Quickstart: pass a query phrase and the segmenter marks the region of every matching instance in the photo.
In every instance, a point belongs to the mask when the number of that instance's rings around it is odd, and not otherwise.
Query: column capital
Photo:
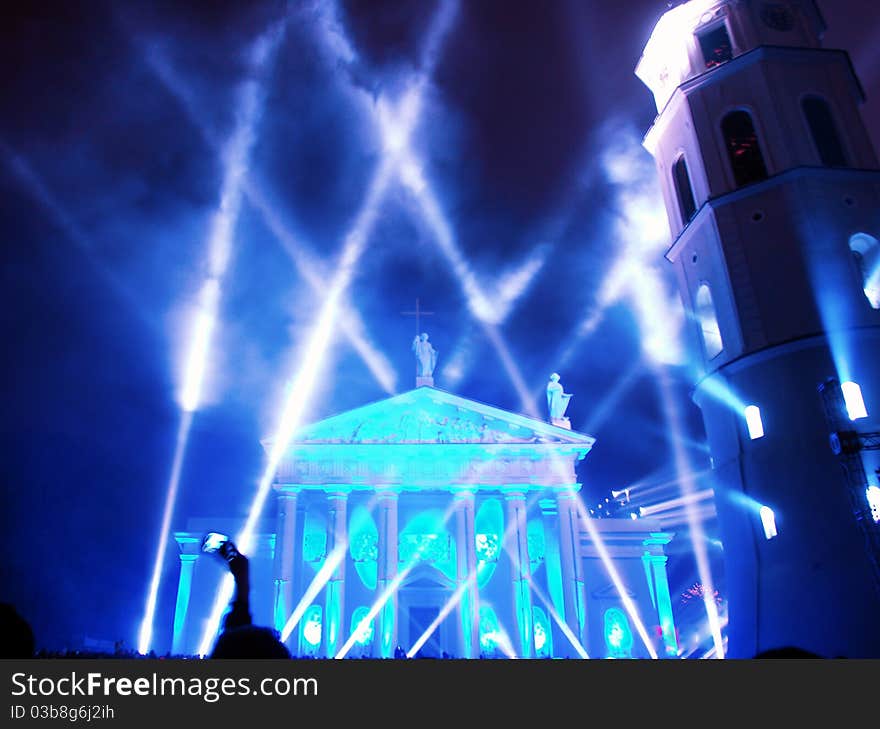
[[[279,496],[290,495],[295,495],[302,491],[304,487],[302,484],[286,483],[273,483],[273,489],[279,493]]]
[[[181,557],[185,555],[195,555],[196,557],[200,554],[202,537],[196,533],[192,532],[175,532],[173,536],[178,546]]]
[[[455,501],[470,501],[475,499],[476,493],[476,489],[463,486],[451,486],[450,490]]]
[[[352,486],[336,485],[326,485],[323,489],[328,499],[336,499],[347,500],[348,496],[352,490]]]
[[[555,516],[557,513],[557,501],[552,498],[542,498],[537,502],[542,513],[547,516]]]
[[[668,557],[665,555],[660,555],[646,551],[643,556],[643,559],[649,560],[652,563],[660,565],[665,565],[668,561]]]
[[[399,498],[402,488],[398,486],[376,486],[375,491],[376,495],[379,500],[396,500]]]
[[[528,489],[520,486],[502,486],[500,490],[506,501],[521,500],[525,500]]]
[[[643,545],[647,547],[650,546],[662,548],[672,540],[674,534],[661,532],[651,532],[648,537],[643,541]]]
[[[181,553],[179,556],[180,561],[185,564],[188,563],[195,563],[198,559],[200,555],[197,553],[193,554]]]

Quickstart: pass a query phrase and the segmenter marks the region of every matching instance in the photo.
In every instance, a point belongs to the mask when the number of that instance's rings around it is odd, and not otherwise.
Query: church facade
[[[673,538],[648,519],[586,519],[574,465],[588,454],[595,440],[572,429],[506,411],[428,385],[343,413],[302,428],[293,438],[276,472],[277,532],[261,535],[251,563],[254,621],[275,626],[294,655],[321,657],[527,657],[640,657],[677,655],[678,647],[666,574],[665,545]],[[200,534],[219,525],[190,523],[191,531],[176,534],[181,556],[181,575],[174,624],[174,652],[192,652],[202,624],[201,588],[192,589],[193,580],[216,584],[218,567],[198,558]]]

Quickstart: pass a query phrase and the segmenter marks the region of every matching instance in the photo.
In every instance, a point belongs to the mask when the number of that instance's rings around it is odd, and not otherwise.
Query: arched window
[[[707,359],[711,359],[718,355],[723,349],[723,343],[711,292],[707,284],[703,283],[699,286],[696,297],[696,315],[701,328]]]
[[[815,145],[823,165],[833,167],[842,167],[847,165],[846,158],[843,147],[829,104],[823,99],[813,96],[808,96],[802,100],[802,108],[809,127]]]
[[[850,249],[855,259],[862,282],[863,291],[871,306],[875,309],[880,309],[880,242],[874,237],[864,233],[857,233],[850,238]]]
[[[699,32],[697,36],[703,56],[706,69],[711,69],[732,59],[733,55],[732,46],[726,25],[722,23],[712,28]]]
[[[304,612],[300,633],[300,653],[304,655],[315,655],[321,644],[322,638],[323,620],[322,609],[321,605],[313,604]]]
[[[695,214],[696,210],[696,206],[692,186],[690,180],[687,164],[685,160],[684,155],[680,155],[673,166],[673,177],[676,189],[683,223],[687,224]]]
[[[751,116],[747,111],[737,110],[726,115],[722,121],[722,129],[735,181],[738,187],[766,179],[768,175],[764,159]]]
[[[623,659],[632,658],[633,635],[626,615],[620,608],[612,607],[606,610],[604,614],[604,635],[607,651],[606,658]]]

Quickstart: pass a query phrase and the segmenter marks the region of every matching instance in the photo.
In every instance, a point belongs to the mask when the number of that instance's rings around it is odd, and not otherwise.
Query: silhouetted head
[[[279,640],[275,631],[267,627],[247,625],[224,631],[219,637],[210,658],[290,658],[290,653],[284,644]]]
[[[11,604],[5,603],[0,603],[0,658],[33,658],[35,649],[35,643],[32,629],[28,622],[21,616]]]
[[[812,658],[816,658],[821,659],[823,656],[804,649],[793,646],[786,646],[762,651],[755,655],[755,658],[763,659],[768,658],[791,658],[795,659]]]

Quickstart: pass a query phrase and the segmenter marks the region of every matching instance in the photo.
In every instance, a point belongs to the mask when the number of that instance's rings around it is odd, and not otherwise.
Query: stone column
[[[347,633],[345,623],[345,567],[347,554],[343,553],[342,559],[332,573],[326,585],[325,600],[324,641],[326,657],[333,658],[344,643]],[[337,489],[328,492],[328,535],[327,556],[328,560],[338,546],[347,552],[348,547],[347,520],[347,490]]]
[[[644,555],[650,562],[654,583],[659,623],[661,629],[666,656],[677,657],[678,653],[678,645],[676,635],[666,566],[668,557],[664,555],[649,555]]]
[[[198,553],[191,554],[180,553],[180,572],[174,617],[172,643],[172,655],[179,655],[183,654],[183,640],[187,614],[190,600],[192,580],[194,571],[194,567],[199,555]]]
[[[399,492],[392,489],[378,489],[378,527],[377,582],[376,599],[380,598],[394,581],[398,573],[398,502]],[[379,611],[377,617],[373,652],[381,658],[393,658],[394,650],[398,643],[398,600],[397,589],[392,594]]]
[[[297,500],[298,488],[294,487],[280,486],[277,498],[278,509],[274,561],[275,594],[274,599],[274,626],[279,632],[283,629],[294,608],[293,599],[293,584],[295,567],[296,547],[295,537],[296,533]]]
[[[566,624],[578,641],[585,645],[583,626],[586,614],[583,565],[579,547],[580,539],[577,515],[576,492],[569,490],[557,493],[559,533],[559,548],[563,590],[564,618]],[[565,654],[571,657],[578,656],[567,640],[564,648]]]
[[[475,533],[475,494],[471,490],[454,493],[456,525],[457,589],[462,590],[461,598],[457,606],[458,628],[458,656],[462,658],[478,658],[480,654],[479,635],[479,596],[476,571],[477,567]]]
[[[507,506],[507,523],[505,531],[506,549],[510,562],[512,580],[514,613],[519,637],[518,654],[523,658],[534,658],[534,637],[530,585],[530,559],[528,551],[525,493],[521,492],[509,492],[505,495]]]

